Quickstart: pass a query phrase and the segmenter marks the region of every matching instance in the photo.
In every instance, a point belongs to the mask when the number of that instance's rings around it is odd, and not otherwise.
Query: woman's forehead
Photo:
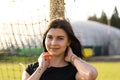
[[[58,36],[67,36],[66,32],[62,29],[60,28],[52,28],[48,31],[47,35],[51,35]]]

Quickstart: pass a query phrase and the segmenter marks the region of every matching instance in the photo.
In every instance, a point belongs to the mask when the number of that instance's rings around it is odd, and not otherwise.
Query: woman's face
[[[63,29],[59,28],[51,28],[48,32],[46,36],[45,43],[46,48],[48,52],[52,55],[57,56],[62,55],[60,54],[64,55],[66,49],[69,45],[70,43],[68,39],[68,37],[66,33]]]

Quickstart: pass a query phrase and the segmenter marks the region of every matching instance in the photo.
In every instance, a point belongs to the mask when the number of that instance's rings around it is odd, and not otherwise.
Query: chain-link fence
[[[0,29],[0,60],[0,80],[21,80],[22,72],[26,65],[31,62],[35,61],[42,51],[42,38],[43,32],[47,24],[47,22],[48,21],[44,20],[42,21],[27,23],[23,22],[25,23],[7,23],[1,24]]]

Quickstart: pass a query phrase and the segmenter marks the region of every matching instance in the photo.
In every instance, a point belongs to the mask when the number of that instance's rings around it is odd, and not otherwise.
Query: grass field
[[[94,68],[95,66],[98,71],[98,76],[96,80],[120,80],[120,72],[119,74],[120,70],[120,62],[89,62],[94,66]],[[0,80],[21,80],[22,72],[24,68],[21,64],[22,63],[17,62],[1,62],[0,60]],[[23,63],[25,66],[29,63]]]
[[[95,67],[96,67],[96,68],[98,71],[98,76],[96,80],[120,80],[120,72],[119,74],[120,70],[120,62],[94,62],[90,63]]]
[[[20,63],[10,63],[12,62],[8,63],[2,63],[4,62],[0,63],[0,80],[21,80],[21,74],[23,70],[23,68],[18,64]]]

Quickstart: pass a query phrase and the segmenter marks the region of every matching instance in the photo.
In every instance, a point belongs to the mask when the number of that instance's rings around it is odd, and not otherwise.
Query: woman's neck
[[[63,57],[56,57],[52,56],[50,62],[50,66],[57,67],[62,67],[68,65],[68,64]]]

